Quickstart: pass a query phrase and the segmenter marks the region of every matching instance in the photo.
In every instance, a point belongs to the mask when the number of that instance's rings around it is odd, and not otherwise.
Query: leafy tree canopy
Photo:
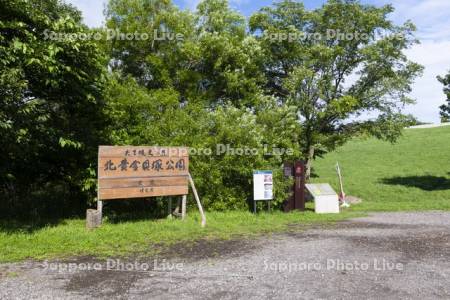
[[[440,77],[439,75],[438,79],[444,86],[444,93],[445,93],[447,97],[446,101],[447,103],[440,106],[440,113],[442,122],[450,122],[450,73],[445,76],[446,77]]]
[[[313,157],[334,149],[356,134],[365,132],[393,142],[399,135],[407,117],[401,114],[403,105],[414,102],[408,96],[414,78],[422,72],[422,66],[408,60],[403,51],[418,42],[413,35],[415,29],[414,25],[408,22],[400,26],[394,25],[387,17],[393,10],[392,6],[375,7],[350,0],[331,0],[321,7],[311,11],[306,10],[302,4],[294,1],[286,0],[262,9],[250,18],[250,30],[257,35],[266,54],[266,58],[262,67],[267,79],[267,92],[277,96],[283,103],[296,107],[302,128],[302,151],[310,166]],[[367,113],[378,115],[377,120],[359,121],[360,116]]]

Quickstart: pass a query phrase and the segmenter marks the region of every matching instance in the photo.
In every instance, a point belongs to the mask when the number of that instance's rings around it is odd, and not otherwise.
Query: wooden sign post
[[[287,162],[284,165],[284,175],[289,178],[294,177],[294,182],[293,186],[289,190],[290,194],[291,194],[284,204],[284,211],[287,212],[294,210],[305,211],[305,185],[306,181],[305,174],[305,163],[302,161],[296,161],[295,163]]]
[[[183,196],[182,206],[183,218],[186,210],[186,196],[188,193],[188,185],[190,181],[202,216],[202,225],[206,224],[206,221],[201,204],[189,173],[189,163],[188,148],[178,147],[147,147],[125,146],[100,146],[98,156],[98,204],[97,208],[101,217],[102,211],[103,201],[117,199],[140,198],[162,196]]]

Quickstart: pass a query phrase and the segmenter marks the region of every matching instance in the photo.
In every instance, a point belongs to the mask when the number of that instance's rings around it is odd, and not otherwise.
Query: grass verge
[[[85,220],[66,220],[58,224],[41,228],[28,232],[8,230],[6,225],[0,226],[0,262],[9,262],[30,259],[40,260],[47,259],[58,259],[85,255],[98,257],[123,256],[135,253],[144,253],[148,256],[155,255],[156,248],[151,245],[167,247],[174,243],[194,241],[200,239],[222,239],[239,238],[266,233],[283,231],[287,229],[287,225],[296,224],[304,225],[334,222],[362,214],[347,212],[337,215],[318,215],[310,211],[303,213],[296,212],[285,214],[281,212],[263,213],[255,215],[248,212],[233,211],[224,213],[212,212],[207,214],[207,228],[201,228],[199,215],[191,214],[187,221],[164,219],[160,220],[137,221],[114,224],[106,222],[101,228],[91,231],[85,230]]]

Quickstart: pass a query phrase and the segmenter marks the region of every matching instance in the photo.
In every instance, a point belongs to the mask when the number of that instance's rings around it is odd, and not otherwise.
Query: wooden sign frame
[[[205,226],[206,220],[193,180],[189,172],[189,161],[188,148],[184,147],[129,146],[99,146],[98,159],[98,179],[97,208],[101,219],[103,205],[103,201],[108,201],[118,199],[125,199],[142,198],[162,196],[182,196],[182,217],[184,220],[186,209],[186,202],[190,184],[194,193],[202,218],[202,226]]]

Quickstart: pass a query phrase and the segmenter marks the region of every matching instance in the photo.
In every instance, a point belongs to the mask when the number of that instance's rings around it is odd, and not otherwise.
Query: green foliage
[[[108,114],[113,120],[109,129],[114,145],[159,145],[188,146],[191,150],[191,171],[195,179],[197,188],[202,196],[202,201],[206,208],[219,210],[248,208],[248,202],[252,196],[252,170],[265,169],[272,169],[276,171],[276,202],[278,206],[285,198],[286,183],[281,176],[281,166],[284,159],[292,159],[300,154],[296,151],[299,146],[292,142],[296,140],[299,129],[294,113],[287,108],[278,106],[272,98],[260,96],[260,105],[254,110],[237,108],[229,104],[210,110],[195,102],[179,104],[179,95],[173,90],[149,90],[141,86],[132,78],[121,79],[114,77],[107,91],[108,99]],[[274,148],[292,149],[286,154]]]
[[[447,98],[446,101],[447,103],[441,106],[440,105],[440,110],[441,120],[443,123],[448,122],[450,122],[450,73],[445,76],[446,77],[440,77],[439,75],[438,79],[444,86],[444,94],[445,92]]]
[[[6,214],[27,210],[31,215],[49,214],[65,215],[81,211],[95,199],[97,146],[101,144],[186,146],[191,148],[191,170],[206,207],[213,210],[245,209],[252,196],[252,172],[256,169],[271,169],[275,171],[275,204],[279,207],[286,195],[287,181],[282,178],[281,167],[284,160],[307,159],[310,167],[312,159],[335,149],[356,135],[368,135],[394,142],[410,119],[401,113],[402,105],[413,102],[407,96],[413,79],[420,73],[421,67],[407,59],[403,52],[417,41],[413,37],[414,26],[409,23],[398,26],[387,20],[392,6],[378,7],[360,4],[356,1],[330,0],[322,7],[308,12],[300,2],[281,1],[254,14],[249,21],[231,8],[227,0],[202,0],[194,12],[180,10],[169,0],[109,0],[105,10],[107,26],[91,30],[82,25],[80,13],[60,0],[5,0],[0,2],[0,131],[1,160],[7,163],[0,165],[0,190],[7,200],[0,203],[0,210]],[[341,38],[280,40],[272,37],[316,33],[326,37],[330,29],[343,34],[367,35],[367,38]],[[378,114],[378,119],[362,121],[358,117],[367,112]],[[83,39],[69,37],[68,32],[100,37]],[[52,40],[55,33],[65,37]]]
[[[80,13],[71,7],[58,1],[8,1],[0,2],[0,146],[2,150],[0,154],[0,191],[2,198],[0,209],[2,215],[20,213],[22,217],[33,215],[60,214],[65,208],[70,207],[75,211],[84,205],[84,197],[80,198],[80,188],[84,181],[86,169],[95,162],[97,145],[101,142],[100,135],[104,127],[102,94],[106,62],[94,43],[89,41],[81,42],[73,39],[55,40],[48,37],[51,32],[89,32],[80,22]]]
[[[125,76],[132,75],[139,84],[150,89],[174,89],[179,93],[180,101],[201,102],[207,106],[222,105],[230,100],[236,106],[252,106],[255,93],[260,92],[260,83],[265,80],[258,67],[261,56],[258,44],[254,38],[245,34],[246,25],[243,17],[228,8],[227,0],[202,1],[196,14],[185,11],[181,12],[168,1],[153,1],[151,5],[145,0],[122,1],[110,1],[107,10],[107,29],[122,32],[135,32],[147,34],[149,38],[143,41],[137,40],[111,40],[112,68]],[[171,39],[177,34],[182,36],[183,40]]]
[[[110,30],[117,28],[121,32],[140,32],[150,35],[149,41],[128,40],[111,42],[113,79],[108,91],[108,113],[114,120],[110,131],[112,140],[117,144],[187,146],[191,148],[191,170],[206,208],[218,210],[247,208],[252,195],[252,174],[254,169],[275,169],[279,180],[276,188],[277,204],[281,203],[285,196],[286,183],[281,177],[281,166],[284,159],[293,159],[299,157],[297,140],[300,132],[295,113],[291,108],[281,105],[274,98],[261,95],[261,86],[266,81],[259,67],[262,61],[261,49],[257,40],[246,33],[245,18],[229,8],[227,0],[207,0],[200,3],[195,13],[179,11],[167,1],[155,1],[150,5],[144,1],[110,1],[107,10],[107,26]],[[182,34],[183,40],[153,39],[163,33],[175,35]],[[246,154],[223,153],[227,148],[248,150]],[[289,148],[290,152],[267,155],[273,148]]]
[[[267,88],[270,93],[279,97],[283,102],[296,107],[304,134],[301,146],[303,155],[308,158],[309,167],[312,159],[334,149],[359,132],[372,133],[374,136],[392,141],[398,137],[404,124],[404,118],[401,114],[402,105],[414,102],[407,97],[413,79],[421,73],[422,67],[408,60],[403,51],[417,42],[413,35],[414,27],[410,22],[398,27],[388,20],[388,14],[394,10],[391,6],[376,7],[369,5],[363,5],[356,1],[330,0],[320,8],[308,12],[301,3],[285,0],[263,9],[251,17],[250,24],[251,31],[256,34],[267,56],[263,68],[268,80]],[[378,120],[355,121],[361,114],[369,112],[379,115]]]

